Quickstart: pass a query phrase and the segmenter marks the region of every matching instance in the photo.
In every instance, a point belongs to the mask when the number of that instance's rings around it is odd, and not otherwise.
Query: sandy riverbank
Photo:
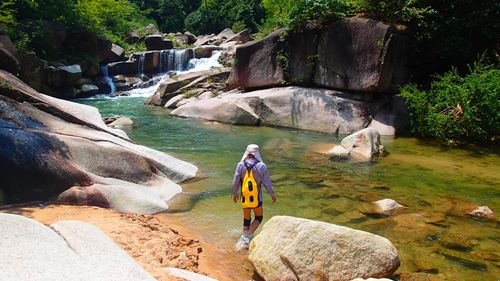
[[[58,205],[49,205],[42,207],[37,206],[12,208],[0,210],[2,212],[22,215],[36,220],[45,224],[50,224],[64,220],[78,220],[93,224],[103,231],[131,256],[147,271],[158,280],[180,280],[165,273],[161,268],[168,267],[175,267],[202,274],[221,280],[225,279],[219,271],[210,272],[211,265],[215,262],[206,257],[217,256],[217,249],[209,245],[205,245],[186,228],[172,221],[152,215],[122,214],[112,210],[97,207]]]

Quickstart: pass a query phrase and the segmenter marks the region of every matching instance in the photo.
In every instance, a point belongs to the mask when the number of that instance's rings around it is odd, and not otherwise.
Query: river
[[[401,260],[399,274],[419,272],[430,274],[440,280],[500,280],[500,230],[497,220],[483,220],[460,215],[460,210],[469,204],[486,205],[498,214],[500,207],[500,158],[497,150],[473,147],[468,149],[451,148],[409,138],[382,138],[382,142],[389,154],[369,162],[331,159],[315,152],[317,148],[329,143],[339,143],[340,139],[331,135],[283,128],[236,126],[170,116],[168,110],[158,107],[143,106],[143,102],[155,89],[136,91],[132,97],[98,98],[79,101],[97,107],[103,116],[116,115],[129,116],[135,125],[125,131],[133,141],[169,154],[197,165],[200,169],[197,180],[183,184],[184,192],[169,202],[171,208],[165,216],[173,217],[196,232],[207,242],[219,249],[221,263],[216,265],[229,280],[252,279],[252,272],[244,253],[235,252],[234,245],[240,234],[242,223],[241,207],[231,201],[231,182],[235,167],[248,144],[255,143],[261,147],[261,154],[269,169],[278,200],[274,205],[264,191],[264,222],[274,215],[288,215],[343,225],[381,235],[389,239],[397,247]],[[362,212],[370,202],[390,197],[408,208],[396,216],[386,217],[366,215]]]

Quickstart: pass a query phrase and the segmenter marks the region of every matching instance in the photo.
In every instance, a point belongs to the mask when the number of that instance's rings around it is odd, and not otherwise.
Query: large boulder
[[[406,40],[404,35],[395,28],[382,22],[369,19],[355,17],[337,21],[327,26],[319,27],[311,23],[285,34],[282,30],[278,30],[263,39],[246,43],[237,48],[232,73],[229,82],[232,86],[246,89],[287,85],[309,85],[337,90],[362,93],[393,92],[406,81]]]
[[[168,40],[164,40],[163,35],[157,34],[159,35],[149,35],[145,37],[145,43],[147,50],[159,50],[172,49],[173,45],[172,41]]]
[[[238,94],[228,94],[212,99],[191,102],[172,111],[172,115],[200,118],[233,124],[262,125],[277,126],[339,134],[348,135],[367,127],[378,110],[388,100],[382,97],[369,102],[365,101],[354,100],[351,95],[330,90],[295,87],[281,87]]]
[[[0,149],[0,169],[3,175],[0,180],[0,188],[4,196],[4,203],[14,203],[38,200],[47,200],[73,187],[79,192],[68,191],[60,200],[72,203],[85,201],[94,202],[103,202],[104,207],[110,207],[122,212],[155,213],[168,209],[167,201],[182,190],[178,183],[194,177],[197,170],[195,166],[168,155],[131,142],[123,131],[112,129],[106,126],[97,110],[92,107],[61,100],[38,93],[10,74],[0,71],[0,141],[2,145]],[[88,196],[96,196],[98,199],[89,199]],[[83,196],[85,200],[78,200]]]
[[[126,60],[125,55],[125,51],[121,46],[114,44],[112,44],[112,47],[109,54],[107,58],[107,62],[115,62],[122,61]]]
[[[108,67],[109,75],[113,76],[114,75],[137,75],[139,66],[139,61],[137,60],[130,60],[128,61],[122,61],[108,64]]]
[[[48,226],[22,216],[0,213],[0,223],[2,227],[0,234],[0,270],[3,280],[38,280],[42,281],[75,280],[132,280],[151,281],[156,280],[138,264],[133,259],[98,228],[90,224],[78,221],[62,221]]]
[[[18,73],[21,67],[19,58],[16,50],[12,42],[4,30],[0,28],[0,69],[2,69],[15,74]]]
[[[265,280],[318,280],[347,281],[356,278],[383,277],[389,276],[396,271],[400,264],[397,251],[390,241],[383,237],[366,232],[323,222],[285,216],[274,216],[264,225],[261,232],[251,241],[249,249],[249,258],[259,275]]]
[[[379,92],[387,92],[396,88],[393,82],[393,76],[404,71],[402,66],[404,62],[402,54],[405,50],[402,37],[396,32],[395,28],[376,20],[355,17],[341,20],[334,23],[323,30],[321,36],[318,47],[318,62],[314,81],[317,86],[350,91]]]
[[[341,141],[340,148],[337,146],[327,153],[332,156],[338,156],[343,157],[348,155],[359,158],[367,160],[371,159],[373,155],[378,154],[384,152],[384,148],[380,140],[380,134],[377,129],[370,127],[361,130],[350,135],[346,137]]]
[[[245,88],[253,88],[277,86],[285,83],[285,73],[282,60],[286,58],[282,53],[280,57],[279,50],[281,47],[280,38],[282,30],[277,30],[265,38],[256,41],[252,41],[237,47],[235,60],[231,74],[228,83],[234,87]]]

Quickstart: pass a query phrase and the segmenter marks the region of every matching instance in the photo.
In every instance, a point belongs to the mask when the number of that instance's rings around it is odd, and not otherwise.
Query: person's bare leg
[[[243,208],[243,212],[244,220],[251,220],[251,209]],[[249,226],[245,226],[244,224],[243,229],[243,234],[248,234],[250,229],[251,225]]]
[[[248,233],[252,235],[256,231],[260,224],[260,223],[261,222],[256,219],[254,219],[254,220],[251,224],[248,230]],[[256,218],[258,217],[262,217],[263,215],[263,207],[253,208],[254,212],[254,214]]]

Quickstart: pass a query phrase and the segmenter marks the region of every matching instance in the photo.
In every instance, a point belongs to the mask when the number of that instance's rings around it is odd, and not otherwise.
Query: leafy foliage
[[[496,66],[488,66],[479,61],[471,68],[466,76],[462,77],[455,68],[436,78],[428,91],[420,90],[415,84],[409,84],[402,88],[401,95],[406,101],[411,111],[410,118],[410,126],[414,134],[424,137],[436,138],[448,142],[462,142],[487,143],[500,135],[500,67]]]
[[[247,28],[256,31],[261,20],[264,16],[264,11],[259,0],[204,0],[199,8],[187,16],[185,22],[185,28],[190,31],[196,34],[202,34],[217,33],[227,27],[236,27],[240,30]]]

